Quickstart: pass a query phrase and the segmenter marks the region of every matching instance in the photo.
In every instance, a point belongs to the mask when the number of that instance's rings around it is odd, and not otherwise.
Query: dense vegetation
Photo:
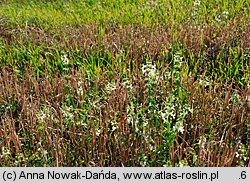
[[[250,125],[249,77],[250,73],[250,1],[210,0],[205,1],[193,0],[65,0],[31,0],[27,1],[10,0],[0,1],[0,166],[7,166],[249,166],[250,147],[249,143]]]

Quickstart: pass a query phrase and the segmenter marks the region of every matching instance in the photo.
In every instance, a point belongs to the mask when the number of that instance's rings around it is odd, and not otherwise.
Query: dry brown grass
[[[87,81],[84,73],[72,69],[68,79],[55,74],[50,81],[45,72],[42,78],[35,78],[29,68],[25,69],[25,76],[22,81],[14,72],[7,68],[2,68],[0,73],[1,119],[0,127],[1,131],[1,155],[4,146],[10,150],[10,155],[1,157],[1,165],[16,166],[12,160],[15,156],[20,155],[18,166],[38,166],[44,163],[48,166],[141,166],[139,159],[141,152],[145,152],[148,159],[157,160],[162,154],[153,154],[153,149],[161,145],[162,139],[158,134],[162,127],[151,124],[143,129],[142,133],[153,134],[154,146],[152,150],[146,139],[136,135],[135,127],[130,125],[127,120],[128,93],[127,89],[122,88],[119,73],[115,82],[116,88],[109,96],[101,89],[107,85],[108,77],[104,74],[92,84]],[[249,128],[249,113],[246,106],[247,89],[233,88],[233,83],[223,84],[210,82],[209,86],[203,87],[190,76],[187,81],[183,81],[183,85],[188,88],[190,102],[194,111],[191,116],[187,118],[184,125],[185,129],[183,135],[179,134],[173,143],[171,153],[172,165],[181,160],[186,160],[190,166],[240,166],[239,153],[246,153],[241,151],[242,144],[249,147],[249,140],[247,136]],[[67,95],[71,95],[76,106],[72,116],[67,119],[64,118],[63,105],[69,103]],[[132,84],[139,87],[137,98],[145,103],[146,94],[143,90],[144,79],[140,77]],[[236,103],[232,100],[234,93],[238,93],[242,102],[243,106]],[[79,125],[82,119],[84,105],[88,111],[84,121],[85,125]],[[82,94],[77,93],[80,80],[84,89]],[[97,95],[92,96],[87,93],[91,90],[96,90],[102,98]],[[112,121],[118,122],[118,128],[112,132]],[[38,114],[42,111],[48,111],[42,121]],[[155,161],[152,166],[163,166],[160,162]],[[243,165],[249,167],[249,159]],[[45,150],[49,153],[45,156],[42,155]],[[86,101],[96,105],[96,107],[91,106]],[[161,91],[166,92],[167,88]],[[205,137],[200,142],[201,137]],[[192,159],[196,157],[196,162]],[[71,120],[71,123],[66,123]]]

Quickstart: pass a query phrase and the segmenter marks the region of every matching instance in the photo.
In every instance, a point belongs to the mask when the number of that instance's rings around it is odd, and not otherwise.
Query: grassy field
[[[0,166],[195,166],[250,166],[250,79],[250,0],[231,1],[227,0],[112,0],[60,0],[56,1],[50,0],[2,0],[0,6]]]

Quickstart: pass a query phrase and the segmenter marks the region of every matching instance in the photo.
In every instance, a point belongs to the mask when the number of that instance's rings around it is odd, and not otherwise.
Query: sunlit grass
[[[249,66],[250,52],[249,27],[250,5],[249,1],[206,1],[166,0],[150,1],[100,0],[54,1],[23,1],[0,1],[0,152],[0,166],[7,166],[249,166],[249,85],[250,71]]]

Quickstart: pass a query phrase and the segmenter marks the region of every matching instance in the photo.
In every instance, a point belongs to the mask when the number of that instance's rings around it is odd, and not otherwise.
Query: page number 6
[[[239,179],[246,179],[246,171],[242,171],[241,174],[241,178]]]

